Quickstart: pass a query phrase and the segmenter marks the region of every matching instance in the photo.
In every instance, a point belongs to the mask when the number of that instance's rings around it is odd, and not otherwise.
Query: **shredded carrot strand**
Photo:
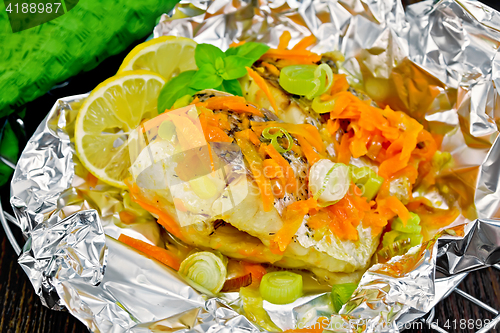
[[[281,50],[285,50],[288,46],[291,39],[291,35],[289,31],[285,30],[282,34],[279,39],[279,43],[277,49]]]
[[[134,214],[127,211],[123,211],[119,212],[120,221],[126,224],[131,224],[135,222],[136,221],[136,217]]]
[[[413,161],[418,165],[431,159],[437,148],[434,138],[414,119],[402,112],[392,110],[388,107],[382,109],[372,106],[369,100],[361,100],[350,92],[344,90],[347,85],[347,81],[335,80],[340,83],[338,87],[334,87],[335,91],[343,90],[335,93],[332,97],[335,101],[330,112],[330,120],[335,121],[344,119],[348,120],[347,133],[343,135],[337,151],[338,161],[344,163],[348,163],[351,156],[355,158],[366,155],[370,158],[380,163],[379,170],[379,175],[387,179],[404,169]],[[327,122],[326,128],[331,135],[335,135],[333,124]],[[325,99],[330,97],[326,94]]]
[[[321,159],[323,158],[318,154],[304,137],[299,135],[295,135],[308,162],[311,166]]]
[[[247,42],[243,40],[243,41],[236,42],[232,42],[229,46],[230,47],[236,47],[242,45],[246,43]]]
[[[349,133],[347,133],[342,136],[338,152],[337,162],[340,163],[349,164],[349,163],[351,156],[351,152],[349,149],[350,137]]]
[[[136,183],[132,183],[126,179],[125,182],[129,189],[130,193],[130,197],[143,208],[151,213],[155,214],[159,216],[158,221],[159,224],[163,225],[166,229],[168,231],[175,236],[181,239],[184,239],[180,230],[179,226],[173,218],[169,213],[165,212],[156,206],[149,203],[149,200],[143,197]]]
[[[317,208],[317,203],[315,199],[311,198],[306,200],[297,201],[286,207],[283,216],[283,226],[275,235],[271,241],[270,246],[271,252],[278,254],[283,253],[291,242],[293,237],[296,233],[301,225],[305,215],[312,209]]]
[[[289,62],[286,64],[314,64],[321,60],[321,55],[314,53],[310,51],[301,49],[294,50],[269,49],[265,54],[261,56],[261,60],[270,59],[286,60]]]
[[[265,94],[267,97],[275,113],[278,113],[279,111],[277,106],[273,95],[272,95],[266,82],[259,74],[250,68],[246,67],[248,74]]]
[[[292,193],[296,190],[297,186],[297,181],[293,170],[287,160],[275,149],[273,145],[267,145],[266,150],[267,154],[276,162],[283,171],[284,177],[286,181],[286,192]]]
[[[118,239],[118,241],[122,242],[149,256],[170,267],[176,270],[179,270],[180,262],[178,258],[169,251],[163,248],[149,244],[145,242],[128,236],[124,234],[121,234]]]
[[[260,282],[264,275],[267,274],[267,270],[261,265],[259,264],[255,264],[243,261],[241,261],[242,264],[245,272],[248,274],[249,273],[251,274],[252,280],[251,286],[256,286],[260,285]]]
[[[259,139],[259,137],[250,129],[245,129],[247,130],[240,131],[240,135],[244,137],[247,140],[251,142],[256,146],[260,146],[261,142]]]
[[[275,160],[271,159],[266,159],[263,161],[263,165],[264,175],[268,178],[278,178],[276,177],[282,178],[284,177],[284,173],[282,168],[281,167]]]
[[[273,208],[274,198],[272,191],[272,188],[270,180],[264,176],[262,160],[254,146],[240,133],[242,132],[236,132],[235,135],[236,141],[249,165],[255,180],[259,188],[261,196],[263,201],[263,207],[265,212],[269,211]]]
[[[317,40],[317,39],[314,35],[310,35],[305,37],[291,49],[294,50],[304,50],[308,48],[310,46],[314,44]]]
[[[280,76],[280,72],[278,68],[272,64],[269,63],[264,61],[262,64],[271,74],[278,77]]]
[[[298,124],[284,123],[273,121],[269,121],[267,122],[251,122],[252,129],[254,130],[257,135],[261,135],[264,129],[271,127],[280,127],[282,128],[291,134],[303,136],[317,151],[321,153],[325,151],[326,149],[320,134],[318,130],[315,126],[308,124]]]

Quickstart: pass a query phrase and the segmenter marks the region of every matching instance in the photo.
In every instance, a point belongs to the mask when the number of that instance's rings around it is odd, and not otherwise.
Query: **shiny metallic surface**
[[[410,6],[404,11],[400,2],[391,0],[237,1],[216,0],[212,1],[181,1],[171,16],[165,15],[154,31],[155,37],[166,35],[185,36],[226,49],[234,41],[257,40],[275,47],[283,30],[291,31],[291,47],[306,35],[314,34],[318,40],[312,49],[317,52],[340,50],[347,58],[339,70],[349,75],[351,85],[366,92],[377,102],[406,112],[420,121],[433,133],[442,137],[441,150],[451,152],[453,160],[436,180],[436,186],[430,191],[413,194],[428,199],[436,208],[451,207],[461,212],[451,227],[444,226],[429,233],[428,242],[384,263],[372,266],[364,275],[352,298],[330,322],[330,329],[349,332],[362,328],[365,332],[397,332],[402,325],[421,317],[456,287],[469,271],[497,264],[500,245],[500,222],[490,218],[500,216],[500,142],[498,138],[500,59],[497,49],[500,45],[500,14],[474,1],[427,1]],[[161,230],[153,218],[147,214],[137,223],[127,225],[121,222],[119,215],[124,206],[126,192],[102,183],[90,184],[87,172],[78,161],[72,142],[75,117],[86,94],[59,100],[29,142],[18,163],[11,186],[11,204],[27,241],[19,261],[45,305],[55,309],[65,308],[95,332],[159,332],[180,330],[202,332],[256,332],[260,329],[228,305],[238,303],[237,293],[223,294],[220,299],[208,299],[183,282],[175,272],[115,240],[122,232],[156,245],[162,243]],[[279,328],[288,329],[314,325],[319,316],[329,315],[331,307],[329,294],[322,293],[301,298],[291,305],[273,306],[265,302],[264,307]],[[438,232],[443,234],[438,240],[433,237]]]

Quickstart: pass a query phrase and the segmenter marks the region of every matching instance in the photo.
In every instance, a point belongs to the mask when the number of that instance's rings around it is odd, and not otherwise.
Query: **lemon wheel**
[[[128,175],[128,170],[131,164],[128,146],[128,138],[131,132],[145,119],[151,119],[157,115],[157,98],[166,80],[160,75],[152,72],[140,70],[121,73],[108,79],[96,87],[85,101],[79,111],[75,126],[75,143],[78,156],[85,167],[99,179],[111,185],[122,188],[126,188],[124,180]]]
[[[148,70],[159,74],[168,80],[182,72],[197,69],[194,57],[194,54],[197,43],[190,39],[182,37],[167,36],[163,36],[143,43],[137,46],[127,55],[117,73],[134,70]]]

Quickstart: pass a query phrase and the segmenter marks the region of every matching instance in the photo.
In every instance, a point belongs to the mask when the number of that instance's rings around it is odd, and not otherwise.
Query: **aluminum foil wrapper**
[[[260,41],[275,47],[283,31],[290,30],[292,46],[305,36],[314,34],[318,41],[312,50],[318,53],[339,50],[346,56],[340,71],[349,74],[351,86],[363,90],[381,106],[388,105],[408,113],[442,139],[441,150],[451,152],[454,163],[441,173],[433,190],[413,195],[425,197],[436,209],[449,209],[447,202],[456,202],[455,208],[461,212],[452,224],[433,231],[439,236],[386,263],[374,265],[364,274],[358,288],[339,314],[327,319],[328,331],[398,332],[401,326],[424,315],[462,280],[468,271],[486,267],[499,261],[500,222],[491,218],[500,216],[500,145],[498,135],[500,57],[497,50],[500,45],[500,14],[476,1],[424,1],[403,9],[402,3],[394,0],[299,1],[295,0],[257,1],[210,1],[182,1],[170,15],[164,15],[154,31],[155,38],[161,35],[185,36],[226,49],[232,42],[244,40]],[[72,141],[76,115],[86,94],[59,100],[29,142],[19,161],[11,185],[11,203],[27,241],[19,261],[44,304],[54,309],[66,308],[94,332],[157,332],[172,331],[221,332],[262,331],[240,313],[238,294],[228,293],[219,298],[208,299],[182,281],[175,272],[115,240],[122,232],[158,245],[164,233],[150,215],[139,211],[140,222],[124,224],[119,215],[124,208],[135,209],[126,192],[97,181],[80,165]],[[329,293],[305,296],[291,305],[277,306],[264,302],[264,309],[280,329],[300,328],[315,325],[320,317],[330,317],[332,310]]]

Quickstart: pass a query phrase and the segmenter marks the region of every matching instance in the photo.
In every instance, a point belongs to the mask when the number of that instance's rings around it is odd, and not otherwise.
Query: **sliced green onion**
[[[293,139],[289,133],[288,132],[288,131],[280,127],[268,127],[263,130],[262,135],[265,139],[271,140],[271,143],[276,150],[280,153],[285,153],[289,151],[290,151],[293,145]],[[285,136],[287,140],[288,146],[285,150],[279,143],[277,138],[282,137]],[[271,132],[269,131],[273,129],[278,131],[274,133],[275,134],[269,133]]]
[[[175,101],[173,105],[173,109],[175,109],[187,106],[193,99],[191,95],[184,95]]]
[[[280,73],[280,80],[279,80],[281,87],[289,93],[304,96],[306,96],[309,100],[324,93],[330,88],[333,82],[333,73],[330,67],[324,63],[320,65],[295,65],[284,67]]]
[[[259,289],[263,299],[274,304],[286,304],[291,303],[298,299],[302,294],[303,287],[302,276],[298,274],[286,271],[268,272],[262,279]]]
[[[421,244],[423,240],[423,235],[416,233],[402,233],[400,236],[396,237],[395,241],[399,241],[404,240],[408,243],[409,243],[410,247],[412,247]]]
[[[314,164],[310,169],[309,178],[309,189],[315,199],[319,201],[319,205],[323,207],[331,205],[337,202],[343,198],[349,189],[351,178],[348,166],[342,163],[334,163],[327,159],[322,159]]]
[[[333,305],[335,312],[339,312],[344,304],[348,302],[358,285],[354,283],[346,283],[344,284],[337,284],[332,286],[332,290],[331,295]]]
[[[194,288],[209,295],[218,293],[222,288],[226,279],[227,272],[226,265],[226,259],[221,255],[217,255],[211,252],[204,251],[195,253],[189,256],[183,261],[181,263],[178,273]]]

